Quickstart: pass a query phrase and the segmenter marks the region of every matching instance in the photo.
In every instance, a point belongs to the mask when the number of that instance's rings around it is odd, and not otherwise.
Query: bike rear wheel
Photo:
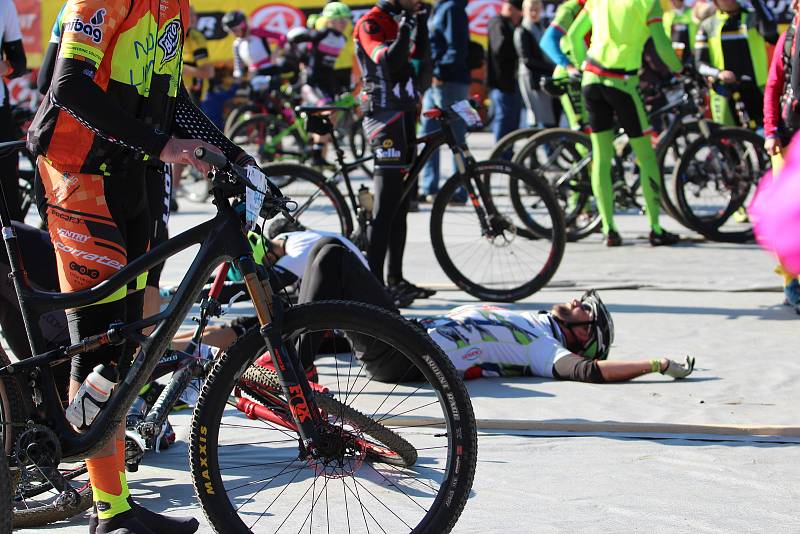
[[[333,457],[325,453],[299,460],[298,434],[287,427],[288,413],[274,421],[258,416],[260,404],[252,405],[241,387],[241,378],[267,345],[257,330],[250,331],[216,362],[194,412],[190,442],[190,462],[196,491],[209,521],[217,532],[420,532],[441,533],[450,532],[466,502],[474,474],[477,446],[474,418],[466,390],[448,359],[420,328],[385,310],[357,303],[318,302],[287,309],[282,330],[286,348],[293,347],[302,357],[315,357],[320,386],[328,388],[327,394],[399,435],[421,453],[412,467],[402,467],[370,458],[358,444],[358,430],[330,420],[321,422],[323,429],[338,429],[342,436],[356,436]],[[413,377],[421,381],[403,384],[378,382],[377,378],[399,380]],[[243,405],[247,406],[252,419],[241,413]],[[326,434],[334,445],[337,436]],[[315,342],[324,337],[324,346]]]
[[[298,206],[293,215],[300,228],[332,232],[346,236],[350,236],[353,230],[353,224],[351,214],[346,201],[334,182],[314,169],[297,164],[283,163],[275,163],[262,166],[262,170],[267,177],[280,188],[283,194],[297,202]]]
[[[736,127],[720,128],[709,137],[696,139],[686,150],[677,167],[675,175],[675,195],[683,217],[691,228],[711,240],[724,242],[741,243],[753,240],[753,231],[745,210],[761,177],[771,168],[770,158],[763,148],[763,138],[752,131]]]
[[[25,429],[27,419],[22,391],[15,377],[8,376],[0,379],[0,438],[11,472],[11,495],[6,501],[12,508],[13,522],[14,528],[36,527],[67,519],[88,509],[92,503],[91,489],[84,471],[70,467],[60,469],[68,480],[72,480],[80,498],[78,502],[71,506],[62,506],[57,501],[59,494],[33,465],[20,465],[16,455],[17,440],[21,431]],[[0,348],[0,365],[8,365],[10,361],[5,353]]]
[[[437,195],[431,213],[430,228],[432,244],[437,260],[447,276],[461,289],[481,300],[512,302],[527,297],[542,288],[554,275],[562,259],[565,245],[565,235],[563,214],[549,186],[539,178],[517,164],[502,160],[492,160],[478,163],[468,170],[468,178],[475,189],[476,197],[470,202],[459,204],[452,201],[463,185],[461,177],[457,175],[448,180]],[[501,183],[520,184],[520,207],[512,205],[509,196],[497,196],[489,194],[484,184]]]

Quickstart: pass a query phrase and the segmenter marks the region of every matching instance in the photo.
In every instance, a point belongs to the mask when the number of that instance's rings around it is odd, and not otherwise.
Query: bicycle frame
[[[250,247],[237,214],[215,183],[212,194],[219,211],[214,218],[184,232],[131,262],[109,278],[94,287],[72,293],[59,293],[35,290],[29,283],[15,231],[11,223],[4,194],[0,194],[0,221],[13,279],[33,356],[0,369],[0,376],[26,375],[19,382],[24,388],[29,382],[33,391],[26,396],[26,411],[33,419],[46,422],[60,439],[64,461],[81,459],[97,453],[113,435],[141,388],[150,377],[211,273],[223,261],[231,260],[242,273],[262,327],[261,331],[276,362],[276,371],[283,385],[304,444],[317,436],[314,421],[316,408],[306,376],[295,369],[296,355],[285,353],[280,334],[282,308],[279,299],[273,299],[268,282],[259,278]],[[200,248],[172,300],[165,310],[151,317],[128,324],[112,324],[107,332],[59,349],[43,352],[44,340],[38,328],[37,317],[42,312],[86,306],[104,299],[149,269],[191,246],[200,244]],[[137,342],[140,348],[123,379],[115,388],[107,404],[85,432],[76,432],[66,419],[50,366],[66,360],[79,353],[110,345],[118,345],[126,340]],[[21,142],[0,144],[0,151],[20,148]],[[149,338],[140,334],[141,330],[150,326],[156,326]]]

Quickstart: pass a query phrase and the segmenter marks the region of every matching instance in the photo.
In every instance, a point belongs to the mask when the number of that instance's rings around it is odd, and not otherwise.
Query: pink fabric
[[[253,27],[250,31],[251,34],[261,38],[269,39],[277,42],[278,46],[283,46],[286,42],[287,39],[285,34],[273,31],[258,27]]]
[[[778,124],[781,119],[780,100],[784,90],[785,80],[784,76],[783,51],[786,35],[785,31],[781,33],[774,50],[764,93],[764,132],[766,138],[776,137]]]
[[[800,272],[800,138],[796,137],[787,150],[784,169],[775,177],[771,172],[766,174],[759,183],[756,193],[748,209],[757,241],[764,248],[775,253],[784,267],[791,272]]]

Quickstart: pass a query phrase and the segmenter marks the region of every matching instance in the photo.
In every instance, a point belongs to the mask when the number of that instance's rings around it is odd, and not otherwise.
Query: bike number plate
[[[462,100],[452,104],[451,109],[458,114],[461,119],[464,120],[468,127],[474,127],[481,124],[481,119],[479,114],[472,106],[468,100]]]
[[[248,188],[246,190],[246,225],[248,230],[252,229],[256,221],[259,216],[264,199],[265,180],[265,176],[257,166],[249,166],[247,169],[247,178],[258,191]]]

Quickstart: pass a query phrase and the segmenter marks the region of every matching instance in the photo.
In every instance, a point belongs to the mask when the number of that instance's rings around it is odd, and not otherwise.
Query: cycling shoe
[[[394,296],[406,295],[412,297],[415,299],[426,299],[436,294],[435,290],[427,288],[419,287],[404,279],[402,279],[395,284],[390,285],[389,288],[390,293]]]
[[[670,246],[678,243],[681,239],[679,235],[668,232],[664,230],[660,233],[652,232],[649,235],[649,240],[651,245],[655,247],[660,246]]]
[[[139,517],[136,511],[132,509],[108,519],[98,519],[96,515],[92,514],[90,518],[89,529],[89,534],[157,534],[155,530],[150,529]]]
[[[89,534],[192,534],[198,530],[200,524],[195,517],[172,517],[159,514],[146,509],[129,498],[128,501],[132,509],[107,520],[99,520],[94,512],[90,517],[89,528]]]

